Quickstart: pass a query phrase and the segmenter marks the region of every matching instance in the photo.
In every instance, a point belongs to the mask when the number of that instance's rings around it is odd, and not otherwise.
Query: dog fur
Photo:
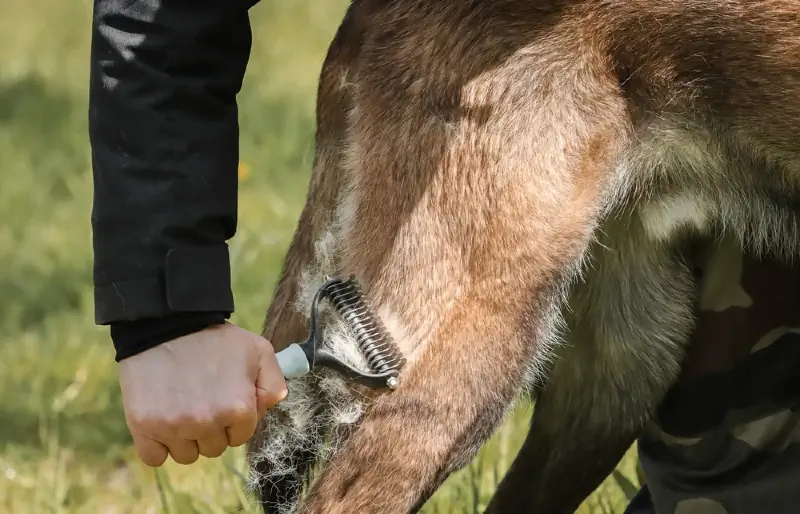
[[[319,82],[315,163],[307,199],[262,331],[278,350],[305,337],[309,297],[325,275],[356,275],[409,360],[395,392],[367,391],[325,371],[289,382],[290,397],[263,420],[249,448],[252,477],[267,512],[400,514],[417,511],[448,475],[468,463],[522,394],[536,392],[536,410],[526,442],[488,507],[487,513],[570,513],[609,475],[679,373],[693,319],[692,306],[697,292],[683,253],[693,237],[729,234],[749,251],[793,260],[799,241],[797,199],[800,166],[800,2],[784,0],[541,0],[356,0],[351,3],[326,56]],[[346,328],[332,319],[324,343],[362,367]]]

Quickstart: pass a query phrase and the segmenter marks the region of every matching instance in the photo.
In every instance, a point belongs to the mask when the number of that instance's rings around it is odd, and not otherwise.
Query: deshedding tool
[[[318,366],[330,368],[355,381],[372,388],[388,387],[394,389],[397,385],[397,376],[406,361],[383,324],[364,299],[361,288],[353,275],[347,280],[326,277],[326,282],[317,292],[312,301],[310,317],[310,331],[308,339],[301,343],[294,343],[276,354],[279,366],[285,378],[292,378],[305,375]],[[340,316],[355,336],[357,348],[367,361],[370,372],[363,372],[354,368],[341,360],[319,343],[318,311],[320,301],[324,299],[328,300],[336,313]]]

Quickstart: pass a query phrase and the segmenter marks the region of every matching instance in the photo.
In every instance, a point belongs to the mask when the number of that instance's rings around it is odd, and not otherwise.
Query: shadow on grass
[[[33,329],[38,326],[49,316],[79,310],[81,306],[82,292],[91,282],[90,262],[83,268],[43,269],[10,263],[6,267],[2,255],[0,255],[0,265],[6,269],[0,277],[0,297],[8,300],[0,303],[0,323],[3,327],[0,334]],[[14,273],[6,273],[10,267]]]
[[[38,75],[29,75],[12,81],[0,82],[0,133],[5,132],[10,141],[15,156],[26,159],[36,176],[38,186],[48,187],[53,200],[71,199],[67,180],[84,172],[87,167],[89,151],[88,144],[88,115],[86,99],[73,97]],[[4,176],[4,180],[13,180],[13,174],[18,172],[17,166],[6,157],[0,176]]]
[[[0,83],[0,125],[12,125],[14,130],[29,136],[39,136],[48,140],[59,133],[67,119],[74,113],[77,102],[68,95],[50,86],[44,78],[36,75],[28,75],[14,80]]]
[[[7,446],[25,447],[35,450],[45,449],[55,441],[61,447],[70,449],[81,455],[87,455],[100,458],[114,458],[131,445],[132,441],[126,424],[121,406],[115,397],[115,405],[106,410],[93,412],[65,413],[42,416],[35,412],[13,407],[0,406],[0,448]]]
[[[47,220],[48,212],[56,203],[72,200],[69,182],[85,171],[88,149],[85,143],[86,109],[84,103],[60,90],[39,76],[29,75],[12,81],[0,82],[0,143],[5,149],[0,157],[0,182],[17,185],[4,194],[0,193],[0,212],[12,234],[12,244],[20,247],[0,249],[0,299],[0,323],[4,332],[29,328],[39,323],[49,314],[76,309],[80,301],[80,292],[91,279],[91,261],[80,267],[59,265],[59,251],[69,252],[72,248],[27,248],[19,242],[31,236],[31,232],[51,227],[39,226],[40,220]],[[54,220],[69,230],[69,224],[88,223],[88,211],[84,219]]]

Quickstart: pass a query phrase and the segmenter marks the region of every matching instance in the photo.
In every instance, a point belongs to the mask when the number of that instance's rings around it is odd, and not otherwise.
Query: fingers
[[[215,458],[221,456],[228,446],[235,447],[244,444],[254,433],[258,420],[255,408],[255,402],[251,395],[251,400],[247,402],[237,402],[232,399],[228,399],[232,404],[224,408],[220,408],[215,415],[202,416],[192,422],[184,422],[182,429],[178,432],[181,440],[195,442],[199,454],[209,458]],[[170,440],[170,454],[172,446]]]
[[[250,400],[221,410],[216,416],[212,415],[197,416],[194,420],[173,421],[153,431],[157,433],[157,439],[143,435],[139,432],[132,432],[136,449],[140,459],[146,464],[152,467],[160,467],[170,455],[176,463],[186,465],[192,464],[198,460],[201,455],[208,458],[218,458],[230,447],[237,447],[246,443],[254,434],[259,418],[256,411],[256,403],[251,389]]]
[[[159,467],[165,462],[169,454],[168,447],[159,442],[137,433],[132,433],[135,449],[140,459],[147,465],[153,467]]]
[[[285,399],[288,394],[287,386],[271,345],[264,338],[259,338],[260,342],[260,353],[259,366],[255,385],[256,389],[256,396],[257,412],[258,420],[262,418],[268,409],[273,407]]]
[[[197,441],[197,445],[200,455],[209,458],[216,458],[222,455],[228,447],[229,443],[228,436],[225,430],[219,427],[214,427],[213,430],[209,430],[201,437]]]
[[[211,459],[221,456],[227,448],[241,446],[251,439],[262,416],[288,395],[286,384],[271,345],[266,339],[234,326],[227,325],[222,328],[195,333],[183,339],[169,342],[121,362],[120,377],[126,420],[133,436],[137,453],[143,462],[152,467],[160,467],[170,455],[176,463],[187,465],[196,462],[201,455]],[[210,375],[204,361],[219,362],[216,376]],[[221,337],[231,339],[230,345],[218,344]],[[203,359],[197,359],[197,352],[201,352]],[[183,363],[176,367],[175,360]],[[232,345],[233,349],[221,349]]]
[[[237,447],[242,445],[248,441],[253,435],[257,425],[258,419],[254,414],[247,419],[244,419],[230,425],[226,429],[227,441],[230,447]]]
[[[176,438],[169,441],[167,444],[169,452],[175,462],[179,464],[187,465],[192,464],[198,460],[199,456],[199,450],[197,441]]]

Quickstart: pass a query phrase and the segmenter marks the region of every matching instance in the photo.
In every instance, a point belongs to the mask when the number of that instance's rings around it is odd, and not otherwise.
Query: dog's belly
[[[678,233],[689,230],[700,234],[706,234],[710,227],[711,215],[708,204],[700,195],[689,192],[684,192],[678,194],[666,196],[657,200],[647,202],[641,209],[641,221],[647,235],[651,240],[663,243],[672,241]]]

